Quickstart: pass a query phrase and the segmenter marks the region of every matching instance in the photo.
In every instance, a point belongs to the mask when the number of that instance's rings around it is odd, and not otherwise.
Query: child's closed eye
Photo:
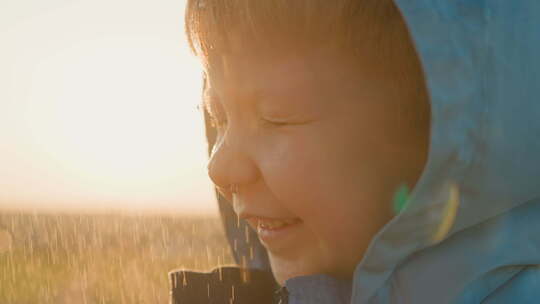
[[[261,117],[260,119],[261,123],[265,126],[274,127],[280,127],[291,126],[307,124],[313,120],[302,120],[291,118],[269,118]]]

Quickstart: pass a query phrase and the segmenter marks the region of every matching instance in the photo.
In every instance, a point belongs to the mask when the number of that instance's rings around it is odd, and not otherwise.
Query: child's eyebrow
[[[215,98],[210,95],[208,87],[206,87],[203,91],[202,97],[200,102],[200,106],[202,106],[202,110],[203,109],[212,115],[213,111],[212,110],[214,106],[213,103],[215,102]]]
[[[198,108],[206,112],[212,116],[213,111],[212,110],[213,107],[211,103],[212,102],[210,94],[211,87],[210,85],[208,71],[204,71],[202,76],[203,76],[201,97],[199,100]]]
[[[215,117],[221,113],[219,113],[220,109],[219,100],[215,93],[211,88],[211,87],[206,84],[205,84],[200,104],[205,111],[212,117]]]
[[[268,87],[264,87],[252,88],[244,92],[244,96],[237,99],[242,103],[254,103],[257,108],[269,102],[270,100],[272,104],[282,105],[291,104],[301,105],[306,100],[318,100],[317,96],[313,96],[313,90],[307,90],[305,84],[296,82],[292,85],[289,81],[286,85],[281,84]],[[207,111],[212,116],[220,115],[219,114],[221,107],[219,95],[217,91],[209,84],[208,79],[206,79],[203,86],[202,97],[200,103],[201,108]]]

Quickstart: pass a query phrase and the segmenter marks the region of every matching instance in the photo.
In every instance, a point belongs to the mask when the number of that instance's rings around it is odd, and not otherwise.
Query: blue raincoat
[[[373,239],[362,261],[357,265],[352,282],[339,281],[323,275],[294,278],[286,282],[289,304],[346,303],[356,304],[375,303],[540,303],[540,0],[395,0],[408,26],[425,74],[431,103],[431,129],[429,155],[426,167],[408,200],[407,208],[382,228]],[[267,272],[269,268],[265,253],[253,234],[246,243],[244,222],[239,224],[229,205],[220,198],[220,207],[237,261]],[[255,258],[245,260],[250,250]]]

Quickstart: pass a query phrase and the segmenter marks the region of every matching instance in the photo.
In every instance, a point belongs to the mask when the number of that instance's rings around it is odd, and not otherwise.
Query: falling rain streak
[[[167,272],[181,268],[207,271],[222,265],[234,264],[220,223],[217,218],[202,218],[106,215],[57,215],[13,213],[1,213],[0,218],[0,292],[0,303],[82,304],[107,303],[168,303],[168,283]]]

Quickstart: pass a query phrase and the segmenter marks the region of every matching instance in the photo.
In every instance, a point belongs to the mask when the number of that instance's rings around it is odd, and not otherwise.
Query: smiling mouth
[[[294,225],[302,221],[298,218],[278,219],[274,218],[256,217],[250,217],[245,219],[255,231],[264,230],[277,230],[285,228],[289,226]]]
[[[287,226],[292,225],[300,221],[300,219],[287,219],[283,220],[279,219],[258,219],[257,224],[257,230],[263,229],[270,230],[275,230],[283,228]]]
[[[298,218],[277,219],[273,218],[252,217],[247,219],[251,227],[256,231],[260,241],[269,250],[275,252],[286,250],[288,248],[294,247],[296,235],[299,231],[299,227],[301,226],[302,220]]]

